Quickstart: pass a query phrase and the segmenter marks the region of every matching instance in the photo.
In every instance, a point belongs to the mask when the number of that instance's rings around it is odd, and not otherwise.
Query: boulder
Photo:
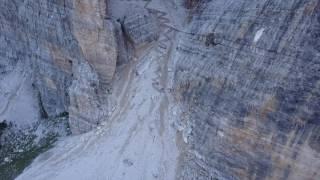
[[[155,16],[148,12],[148,10],[142,7],[133,7],[129,9],[128,10],[124,17],[123,22],[123,27],[126,35],[128,39],[133,45],[136,48],[142,47],[142,46],[152,42],[158,39],[160,30],[159,29],[159,25],[157,20]]]

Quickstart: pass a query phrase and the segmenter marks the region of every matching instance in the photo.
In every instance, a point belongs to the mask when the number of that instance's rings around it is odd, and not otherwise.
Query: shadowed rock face
[[[195,150],[197,156],[186,153],[182,161],[181,179],[207,179],[214,176],[220,179],[319,179],[320,157],[320,121],[319,117],[320,101],[320,4],[318,0],[295,0],[291,1],[261,0],[248,1],[240,0],[218,0],[203,2],[191,20],[189,32],[196,34],[181,34],[182,41],[176,50],[175,90],[185,109],[185,114],[182,118],[192,130],[188,137],[188,145],[190,150]],[[214,32],[216,46],[205,46],[206,35]]]
[[[184,5],[187,9],[191,9],[196,8],[204,2],[204,0],[186,0],[184,1]]]
[[[68,17],[70,13],[67,9],[71,9],[71,5],[62,1],[21,1],[17,0],[13,1],[1,1],[1,18],[0,16],[1,26],[0,33],[1,38],[2,50],[12,52],[11,54],[1,53],[1,62],[20,62],[24,64],[25,71],[34,74],[34,84],[39,93],[41,105],[46,112],[46,116],[54,116],[66,111],[69,103],[67,91],[67,87],[71,84],[71,76],[72,72],[71,68],[72,62],[80,58],[80,51],[74,38],[70,31],[70,25]],[[32,83],[32,79],[28,82]]]
[[[39,96],[39,103],[43,112],[42,114],[44,118],[57,116],[72,109],[70,116],[76,119],[83,119],[79,110],[87,109],[93,114],[97,114],[99,109],[93,110],[103,102],[97,100],[105,96],[107,87],[113,76],[115,70],[117,55],[117,47],[115,39],[115,33],[112,22],[105,19],[106,15],[106,1],[102,0],[88,1],[56,0],[51,1],[33,0],[9,0],[3,0],[0,4],[1,9],[0,16],[0,44],[1,48],[0,61],[0,72],[4,74],[8,74],[15,68],[17,62],[22,62],[27,72],[33,74],[34,79],[30,81],[38,92]],[[85,123],[96,125],[101,120],[98,118],[94,118]],[[79,84],[84,82],[91,84],[86,87]],[[87,76],[78,73],[88,73]],[[86,104],[91,104],[91,106],[86,106]],[[82,103],[79,104],[80,99]],[[84,128],[87,130],[91,128]]]

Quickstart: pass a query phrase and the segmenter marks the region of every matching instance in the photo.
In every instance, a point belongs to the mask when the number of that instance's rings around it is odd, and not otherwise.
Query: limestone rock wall
[[[54,116],[66,111],[68,105],[67,88],[71,83],[71,65],[74,60],[78,58],[79,51],[76,48],[76,42],[69,30],[70,28],[67,20],[68,14],[67,10],[72,8],[62,1],[17,1],[1,1],[2,12],[1,23],[1,35],[3,39],[1,43],[3,46],[2,50],[12,52],[12,58],[6,54],[1,55],[3,62],[11,62],[20,61],[24,62],[26,71],[34,72],[34,86],[39,92],[40,101],[41,105],[45,111],[45,116]],[[32,83],[32,79],[28,82]]]
[[[184,112],[181,118],[181,123],[187,127],[184,134],[187,140],[188,147],[183,156],[181,163],[180,179],[295,179],[319,179],[320,157],[320,121],[319,117],[320,99],[320,4],[319,0],[294,0],[290,1],[266,0],[217,0],[213,1],[202,1],[201,5],[197,7],[188,27],[179,33],[180,42],[175,52],[176,67],[175,72],[175,94],[178,101],[182,102]]]
[[[90,107],[90,113],[98,113],[99,109],[93,110],[96,106],[86,106],[87,104],[103,104],[104,102],[98,101],[99,97],[105,97],[107,86],[111,80],[115,70],[117,55],[117,48],[115,38],[115,33],[112,22],[105,19],[106,15],[106,1],[102,0],[90,1],[56,0],[49,1],[35,0],[2,0],[0,4],[1,11],[0,14],[0,70],[2,74],[9,73],[15,69],[17,62],[23,62],[26,71],[32,74],[32,79],[28,80],[33,86],[39,97],[38,100],[43,118],[54,117],[73,109],[72,113],[73,121],[78,121],[82,116],[78,116],[82,110]],[[83,100],[79,105],[86,107],[73,108],[75,103],[74,99],[82,99],[78,95],[92,97]],[[81,81],[90,82],[90,86],[86,87],[80,85]],[[87,123],[96,125],[99,120],[94,118]],[[88,73],[88,75],[80,74],[78,72]]]

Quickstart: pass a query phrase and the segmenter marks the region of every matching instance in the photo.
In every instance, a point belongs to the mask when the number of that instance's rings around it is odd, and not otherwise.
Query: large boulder
[[[129,9],[128,10],[124,17],[123,21],[123,25],[125,33],[128,39],[133,45],[136,48],[142,47],[142,46],[147,44],[158,39],[160,30],[158,22],[155,16],[148,12],[148,10],[142,7],[140,7],[136,6]]]

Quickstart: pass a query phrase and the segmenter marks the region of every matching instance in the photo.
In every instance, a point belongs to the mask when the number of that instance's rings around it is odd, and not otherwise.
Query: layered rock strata
[[[177,100],[182,102],[184,113],[181,120],[185,127],[188,149],[182,159],[182,166],[179,179],[318,179],[320,175],[318,171],[320,167],[320,140],[319,136],[320,124],[319,114],[320,104],[320,65],[320,43],[320,3],[316,0],[300,0],[288,1],[268,0],[250,1],[219,0],[215,1],[203,1],[194,11],[189,27],[179,34],[181,41],[176,49],[175,87]],[[213,37],[209,34],[214,34],[214,44],[207,43]]]

